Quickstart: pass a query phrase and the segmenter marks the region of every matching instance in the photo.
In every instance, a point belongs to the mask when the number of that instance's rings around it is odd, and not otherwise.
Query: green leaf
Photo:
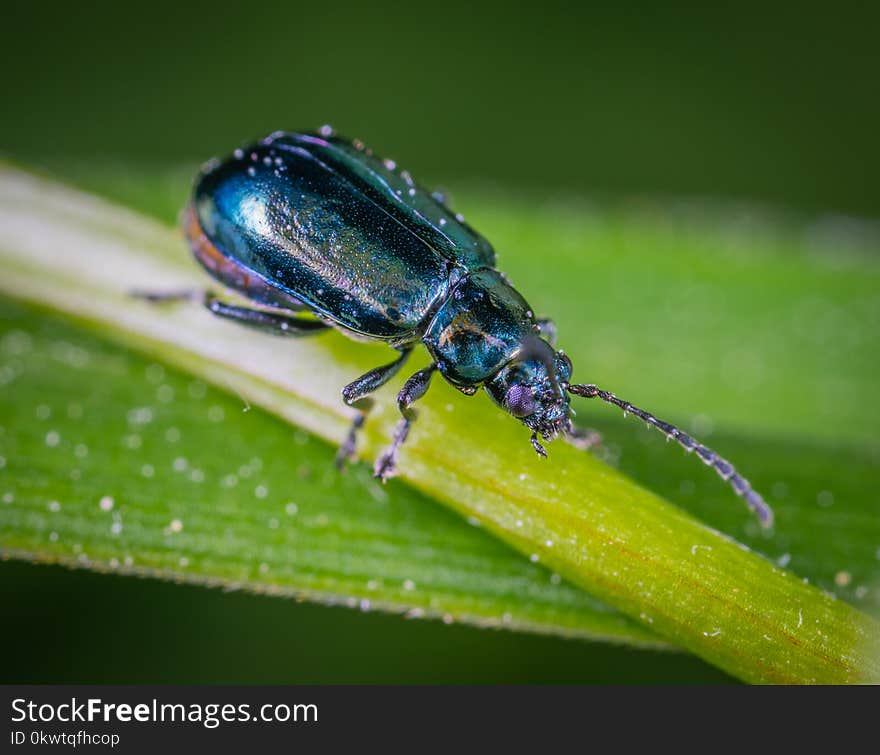
[[[3,555],[248,590],[370,609],[380,609],[466,622],[660,647],[664,644],[651,632],[515,554],[512,550],[406,486],[389,494],[360,464],[341,476],[334,467],[335,448],[209,385],[91,335],[63,318],[0,298],[0,368],[6,388],[0,394],[0,455],[0,539]]]
[[[238,398],[93,335],[70,320],[0,300],[0,380],[11,387],[0,395],[0,555],[247,590],[424,617],[660,648],[670,647],[654,633],[533,563],[407,486],[398,486],[393,495],[371,478],[368,466],[359,464],[340,476],[333,465],[336,448],[301,430],[291,434],[290,427]]]
[[[563,342],[576,364],[576,378],[601,383],[617,374],[613,389],[649,408],[667,405],[669,418],[686,417],[698,405],[729,430],[712,441],[778,499],[775,534],[748,533],[749,523],[726,528],[811,577],[850,589],[854,601],[876,601],[877,508],[867,481],[877,479],[871,433],[874,406],[862,401],[870,387],[871,345],[836,338],[876,316],[876,262],[856,251],[830,258],[796,236],[724,226],[713,237],[701,221],[661,220],[649,207],[604,218],[587,210],[522,208],[484,200],[482,222],[500,248],[516,243],[541,254],[502,256],[503,266],[530,285],[525,292],[537,309],[559,314]],[[742,678],[754,681],[864,681],[878,678],[878,623],[685,514],[592,457],[556,444],[547,463],[535,459],[519,427],[484,400],[467,400],[440,382],[429,393],[401,462],[406,482],[470,517],[510,544],[657,633]],[[8,169],[1,183],[3,289],[100,324],[105,331],[238,394],[333,442],[343,437],[347,421],[336,388],[388,356],[375,346],[353,346],[337,337],[287,343],[256,337],[191,306],[157,310],[126,299],[126,287],[172,288],[204,286],[204,280],[184,258],[181,239],[130,213]],[[644,463],[637,427],[610,425],[611,446],[622,448],[623,466],[710,520],[748,521],[728,490],[670,450]],[[830,385],[848,389],[845,401],[804,403],[804,391],[824,397],[819,358],[801,356],[800,346],[816,337],[817,324],[835,357]],[[386,390],[364,438],[369,455],[381,448],[395,422],[391,390]],[[818,461],[842,456],[848,445],[847,475]],[[828,473],[832,482],[807,502],[802,496]],[[730,296],[733,289],[756,298],[752,310]],[[408,488],[396,480],[386,491],[395,498]],[[590,298],[587,306],[579,291],[587,279]],[[815,421],[821,416],[840,417],[831,425]],[[811,440],[797,439],[815,426]]]

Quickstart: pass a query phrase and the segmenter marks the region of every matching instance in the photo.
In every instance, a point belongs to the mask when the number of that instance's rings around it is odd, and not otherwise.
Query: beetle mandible
[[[695,454],[722,477],[768,527],[772,521],[772,509],[731,464],[678,428],[594,385],[571,383],[572,363],[562,351],[555,350],[555,329],[550,321],[536,318],[526,301],[496,268],[493,247],[449,208],[443,196],[425,190],[392,161],[379,159],[359,141],[346,141],[325,126],[316,133],[275,133],[201,169],[182,221],[194,257],[218,282],[249,300],[254,306],[239,306],[205,294],[203,302],[213,314],[278,334],[305,336],[333,328],[355,338],[383,341],[399,352],[396,359],[363,375],[341,389],[344,402],[358,411],[336,459],[341,464],[354,455],[357,434],[372,403],[369,395],[390,380],[421,341],[433,362],[406,379],[397,399],[401,416],[389,447],[375,460],[374,475],[384,481],[395,472],[398,453],[416,417],[412,405],[425,394],[436,371],[468,397],[483,387],[493,401],[529,428],[531,444],[539,455],[547,456],[542,442],[561,436],[584,448],[593,438],[573,425],[569,396],[599,398],[637,416]],[[181,298],[181,294],[144,294],[151,300]]]

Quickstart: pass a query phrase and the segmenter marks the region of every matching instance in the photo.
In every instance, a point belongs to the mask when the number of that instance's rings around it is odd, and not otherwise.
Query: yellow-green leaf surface
[[[0,455],[0,542],[4,555],[256,591],[370,609],[383,609],[452,620],[654,646],[662,644],[653,634],[583,592],[561,583],[558,576],[517,556],[510,549],[413,490],[404,487],[390,495],[361,465],[340,476],[333,467],[334,448],[199,380],[97,338],[61,318],[0,298],[0,368],[6,388],[0,394]]]
[[[642,637],[613,614],[617,634],[644,641],[655,633],[748,681],[834,682],[878,679],[878,623],[846,602],[806,583],[803,575],[865,607],[877,600],[877,503],[870,482],[876,481],[876,448],[872,444],[877,409],[862,400],[871,386],[872,346],[865,323],[877,323],[877,264],[857,249],[822,251],[823,240],[724,225],[707,239],[707,219],[671,222],[653,215],[649,206],[603,222],[587,208],[537,209],[485,200],[482,215],[501,250],[512,246],[530,253],[501,258],[534,305],[558,316],[563,345],[576,363],[575,378],[606,385],[670,418],[723,427],[711,440],[767,491],[778,509],[776,530],[765,535],[754,531],[741,504],[692,460],[635,427],[599,421],[620,466],[716,525],[770,554],[777,564],[697,520],[593,457],[555,443],[548,462],[531,452],[522,428],[481,398],[467,399],[438,381],[401,458],[402,477],[375,496],[411,496],[415,487],[640,624]],[[345,432],[348,415],[338,401],[338,387],[388,357],[379,347],[352,344],[336,335],[307,341],[279,341],[216,321],[198,307],[155,308],[127,299],[128,288],[178,288],[205,285],[188,261],[178,234],[110,204],[8,168],[0,184],[2,287],[9,294],[68,312],[153,356],[236,394],[325,439],[338,442]],[[0,509],[4,544],[32,537],[24,551],[51,556],[76,533],[47,529],[52,514],[22,509],[12,525],[15,501]],[[236,580],[208,539],[188,543],[199,557],[185,556],[204,578],[272,584],[269,551],[239,553],[241,572]],[[195,513],[179,497],[142,527],[173,558],[173,543],[189,533],[186,516]],[[259,452],[258,471],[239,455],[224,474],[285,469],[295,487],[300,446]],[[365,434],[365,451],[369,456],[381,449],[395,421],[392,388],[382,398]],[[208,479],[207,453],[201,462],[171,460],[201,488]],[[351,473],[344,499],[373,498],[362,470]],[[357,574],[369,590],[384,586],[383,557]],[[410,605],[413,576],[389,575],[400,598],[392,607]],[[140,496],[148,487],[137,469],[118,483],[125,496]],[[124,517],[112,490],[91,504],[111,523],[114,511]],[[224,420],[207,438],[222,448],[241,423]],[[283,540],[283,520],[265,524],[276,554],[293,545]],[[265,515],[270,486],[256,482],[254,516]],[[181,402],[197,406],[169,385],[162,395],[176,408]],[[160,384],[152,400],[130,402],[159,416]],[[337,565],[345,552],[346,532],[336,532],[339,547],[328,558]],[[585,406],[580,416],[607,417],[603,407]],[[235,525],[220,534],[240,547]],[[74,523],[93,523],[98,514],[72,517]],[[44,436],[43,443],[58,449],[64,439]],[[823,338],[802,358],[799,346]],[[633,242],[649,243],[649,251],[636,251]],[[735,399],[715,402],[719,390]],[[819,404],[831,384],[835,394]]]

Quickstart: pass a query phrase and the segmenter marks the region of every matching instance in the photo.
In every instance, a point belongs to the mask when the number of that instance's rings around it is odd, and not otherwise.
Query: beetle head
[[[550,440],[570,427],[569,398],[565,390],[571,376],[572,366],[570,360],[561,352],[555,352],[545,341],[535,338],[525,343],[514,360],[508,363],[485,384],[486,390],[494,401],[533,431]]]

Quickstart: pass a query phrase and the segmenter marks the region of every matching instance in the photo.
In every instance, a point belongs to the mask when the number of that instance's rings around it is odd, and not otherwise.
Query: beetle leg
[[[236,320],[250,326],[275,334],[297,336],[308,335],[324,331],[331,326],[318,320],[294,317],[280,313],[233,305],[219,300],[209,293],[201,294],[192,288],[174,291],[131,290],[128,295],[153,303],[165,303],[202,300],[205,307],[218,316]]]
[[[189,301],[197,301],[200,295],[198,291],[191,289],[185,289],[173,291],[152,291],[146,290],[134,289],[127,292],[130,296],[147,301],[151,303],[159,303]]]
[[[557,338],[557,329],[555,324],[550,318],[538,318],[537,323],[542,336],[551,346],[555,347]]]
[[[205,307],[212,313],[221,317],[238,321],[246,325],[278,335],[304,336],[322,332],[330,327],[326,323],[316,320],[290,316],[279,313],[233,305],[219,300],[207,293],[204,300]]]
[[[398,406],[402,416],[395,429],[391,445],[379,456],[374,465],[374,476],[384,482],[394,474],[399,447],[404,443],[409,433],[410,428],[416,416],[416,412],[410,406],[425,394],[429,387],[432,376],[437,369],[437,365],[433,364],[412,375],[406,382],[398,395]]]
[[[539,441],[537,432],[533,432],[530,438],[530,441],[532,446],[538,455],[545,458],[547,457],[547,453],[544,447]]]
[[[342,393],[345,403],[357,409],[358,413],[353,420],[345,441],[339,449],[336,456],[336,465],[341,468],[347,460],[353,457],[355,453],[357,433],[363,425],[367,414],[372,407],[373,401],[367,396],[389,381],[399,370],[411,353],[412,347],[401,350],[399,357],[392,363],[371,370],[343,388]]]
[[[347,461],[355,457],[357,435],[365,422],[367,414],[372,407],[373,403],[372,399],[364,398],[359,401],[356,406],[357,412],[351,423],[345,440],[338,450],[335,457],[335,464],[337,468],[341,470]]]

